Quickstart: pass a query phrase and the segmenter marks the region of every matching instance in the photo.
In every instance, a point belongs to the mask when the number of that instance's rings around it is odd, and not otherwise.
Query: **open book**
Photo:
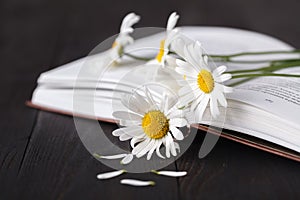
[[[226,117],[223,125],[225,129],[221,136],[264,150],[296,160],[300,161],[300,78],[265,77],[251,80],[236,87],[233,93],[227,96],[228,102],[228,107],[226,111]],[[28,104],[33,107],[60,113],[93,118],[105,121],[114,122],[112,113],[117,107],[121,107],[120,97],[134,88],[142,84],[147,75],[138,70],[143,67],[141,61],[134,61],[128,58],[124,60],[121,66],[109,67],[102,75],[101,79],[93,74],[97,74],[97,70],[103,70],[99,64],[105,59],[106,54],[103,52],[77,60],[41,74],[38,80],[38,85],[33,94],[32,99]],[[182,27],[181,29],[184,34],[192,39],[200,41],[208,54],[227,54],[256,51],[289,50],[294,49],[287,44],[272,37],[257,33],[236,29],[216,27]],[[164,37],[164,33],[159,33],[138,40],[132,45],[127,50],[147,57],[155,55],[160,41]],[[74,109],[74,91],[76,91],[76,103],[84,105],[87,101],[87,96],[94,94],[93,110]],[[229,70],[249,68],[250,65],[225,63]],[[267,55],[254,57],[244,56],[242,60],[257,59],[275,59]],[[199,128],[205,130],[208,122],[204,119]],[[145,51],[134,51],[142,47],[150,47]],[[276,55],[276,59],[289,57],[286,55]],[[300,72],[300,68],[294,67],[292,73]],[[209,120],[209,111],[205,115]],[[251,65],[253,67],[258,67],[262,65]],[[289,73],[286,69],[283,73]],[[81,72],[85,68],[85,73]]]

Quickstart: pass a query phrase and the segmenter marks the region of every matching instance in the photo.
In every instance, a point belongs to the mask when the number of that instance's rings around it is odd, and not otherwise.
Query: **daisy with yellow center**
[[[140,20],[140,16],[139,16],[134,13],[128,13],[130,14],[126,15],[122,22],[120,29],[120,32],[118,36],[115,40],[112,46],[110,53],[111,58],[114,60],[118,60],[123,54],[123,53],[125,46],[126,46],[133,43],[134,41],[134,39],[128,34],[131,34],[132,33],[134,29],[131,27],[135,24]]]
[[[219,104],[224,107],[227,107],[227,102],[224,94],[232,92],[232,88],[223,85],[223,83],[231,78],[231,74],[226,73],[222,74],[227,70],[226,66],[222,66],[218,67],[214,70],[212,70],[208,63],[208,58],[202,55],[202,49],[200,43],[196,42],[184,46],[182,56],[185,61],[178,59],[176,61],[177,66],[175,70],[184,77],[184,80],[178,83],[183,87],[179,90],[180,102],[180,106],[190,106],[191,111],[194,111],[197,122],[201,121],[203,114],[209,103],[210,107],[210,111],[213,118],[217,118],[220,112],[218,103]]]
[[[164,67],[169,58],[172,59],[171,57],[168,57],[168,53],[169,53],[172,41],[173,41],[177,38],[178,34],[179,34],[177,29],[175,29],[176,24],[179,18],[179,14],[178,16],[176,12],[173,12],[169,17],[168,19],[166,31],[166,37],[162,40],[160,42],[159,50],[155,58],[147,63],[150,64],[158,64]]]
[[[169,100],[168,95],[163,95],[159,98],[154,98],[146,86],[140,95],[137,91],[131,96],[126,96],[122,99],[122,103],[129,111],[118,111],[113,113],[114,117],[120,120],[121,124],[127,126],[113,131],[113,136],[118,136],[121,141],[129,140],[132,148],[131,154],[139,158],[147,154],[147,160],[149,160],[154,152],[161,158],[165,158],[160,152],[160,147],[165,146],[165,156],[169,158],[171,155],[176,156],[179,149],[179,145],[176,141],[182,140],[184,137],[182,132],[177,128],[186,126],[187,124],[183,111],[178,110],[175,105],[177,101]]]

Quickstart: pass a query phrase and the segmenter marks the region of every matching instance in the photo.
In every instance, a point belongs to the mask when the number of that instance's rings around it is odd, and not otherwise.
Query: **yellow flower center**
[[[159,139],[163,137],[168,133],[169,129],[169,121],[166,117],[161,111],[157,110],[152,110],[154,111],[149,111],[149,112],[145,114],[142,120],[142,127],[146,135],[153,139]]]
[[[204,93],[208,93],[212,92],[212,91],[214,88],[214,80],[212,74],[208,71],[204,69],[202,69],[198,75],[198,81],[197,79],[199,89],[201,89]]]
[[[156,57],[156,60],[159,62],[163,61],[162,60],[162,58],[164,54],[164,48],[165,40],[161,40],[160,44],[160,48],[158,53]]]

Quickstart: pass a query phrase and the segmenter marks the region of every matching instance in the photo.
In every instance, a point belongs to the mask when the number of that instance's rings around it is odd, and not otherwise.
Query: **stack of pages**
[[[272,77],[255,78],[236,87],[234,92],[228,95],[228,107],[226,111],[226,117],[223,125],[226,130],[223,131],[222,136],[257,148],[300,161],[300,79],[294,78]],[[41,74],[38,80],[38,85],[33,94],[32,99],[28,104],[36,108],[66,114],[94,118],[105,121],[114,122],[112,113],[120,102],[121,96],[142,84],[147,74],[139,73],[139,69],[144,67],[143,62],[126,59],[121,66],[116,66],[103,70],[96,67],[98,63],[105,59],[106,54],[103,52],[77,60]],[[216,27],[181,27],[182,32],[192,39],[200,41],[208,54],[230,54],[244,52],[258,51],[289,50],[293,49],[290,45],[269,36],[253,32],[236,29]],[[145,56],[152,56],[156,53],[150,48],[157,49],[160,41],[164,36],[164,32],[137,40],[133,45],[128,47],[128,51],[148,46],[150,50],[135,53]],[[88,94],[94,94],[93,110],[74,109],[74,91],[81,91],[76,95],[76,104],[85,105]],[[241,64],[220,63],[228,66],[229,70],[248,68],[251,65]],[[242,60],[257,59],[275,59],[267,55],[254,57],[244,56]],[[300,68],[295,67],[288,70],[282,70],[281,73],[300,72]],[[204,119],[199,128],[204,130],[208,122]],[[103,71],[100,78],[92,74],[98,74],[97,70]],[[276,55],[276,59],[289,57],[286,55]],[[86,73],[81,73],[84,67]],[[261,64],[250,67],[259,67]],[[209,117],[209,113],[205,115]]]

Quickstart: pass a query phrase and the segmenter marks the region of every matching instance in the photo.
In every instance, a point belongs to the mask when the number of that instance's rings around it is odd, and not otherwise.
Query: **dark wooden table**
[[[155,187],[139,188],[119,185],[120,177],[107,181],[100,181],[95,178],[97,173],[111,170],[92,157],[84,147],[78,137],[71,117],[30,109],[23,104],[30,98],[38,76],[42,72],[86,55],[93,47],[106,38],[117,33],[121,18],[129,11],[135,11],[144,17],[138,26],[164,26],[167,17],[171,11],[176,10],[182,16],[179,25],[219,25],[249,29],[273,35],[299,48],[300,44],[299,8],[300,4],[298,0],[273,1],[263,0],[191,1],[164,1],[156,0],[148,1],[134,0],[130,1],[72,0],[0,0],[0,42],[1,92],[0,107],[1,111],[0,136],[0,199],[151,199],[155,200],[160,199],[300,199],[300,163],[269,154],[225,139],[220,139],[213,151],[205,159],[199,159],[197,154],[204,136],[198,135],[190,149],[175,163],[167,167],[167,169],[189,171],[185,178],[172,178],[153,176],[153,174],[127,174],[122,177],[149,179],[158,182]],[[107,131],[111,131],[115,126],[103,123]]]

